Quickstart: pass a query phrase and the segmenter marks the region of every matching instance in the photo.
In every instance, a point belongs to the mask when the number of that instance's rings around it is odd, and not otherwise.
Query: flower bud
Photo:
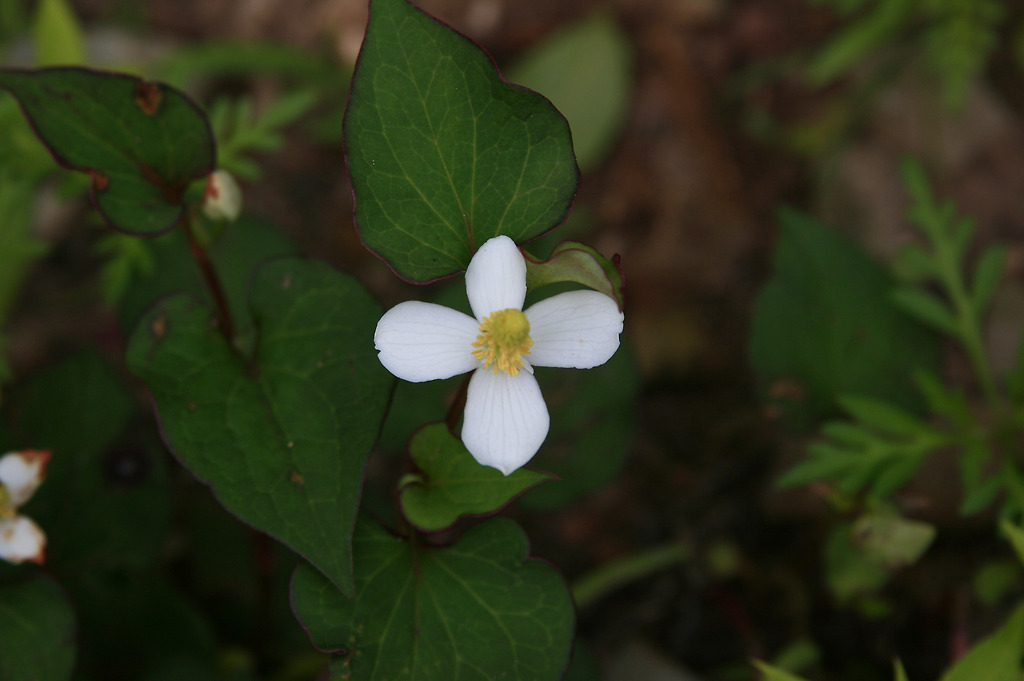
[[[231,222],[237,219],[241,211],[242,203],[242,193],[236,181],[231,174],[221,168],[208,175],[204,200],[202,208],[205,215],[212,220]]]

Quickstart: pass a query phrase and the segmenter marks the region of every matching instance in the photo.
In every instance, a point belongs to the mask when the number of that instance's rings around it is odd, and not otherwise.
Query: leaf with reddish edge
[[[372,339],[380,308],[355,281],[322,263],[289,258],[270,262],[255,271],[249,304],[257,334],[252,358],[244,358],[211,323],[211,310],[189,296],[169,297],[143,318],[130,340],[127,355],[129,368],[147,384],[155,403],[165,441],[186,467],[212,490],[222,504],[242,520],[283,542],[310,562],[347,595],[353,592],[351,537],[360,497],[365,463],[379,431],[394,379],[378,362]]]
[[[574,199],[579,177],[567,122],[546,98],[504,80],[487,54],[469,40],[403,0],[371,0],[369,24],[352,81],[351,96],[344,123],[346,158],[356,201],[355,223],[366,246],[386,261],[397,275],[411,282],[426,283],[464,270],[479,245],[502,233],[521,243],[551,230],[564,219]]]
[[[563,676],[572,646],[575,615],[571,596],[562,576],[548,563],[528,558],[529,547],[524,531],[509,518],[492,518],[468,530],[455,545],[443,548],[393,536],[375,522],[360,517],[354,536],[356,598],[348,599],[312,568],[301,563],[291,578],[292,609],[317,649],[336,654],[330,669],[353,681],[380,679],[391,681],[490,681],[498,678],[513,681],[555,681]]]
[[[410,523],[423,531],[432,532],[451,527],[463,515],[485,515],[498,511],[527,490],[556,476],[547,473],[521,468],[506,476],[496,469],[478,464],[461,441],[452,434],[444,423],[433,423],[425,426],[414,435],[410,444],[410,454],[419,471],[406,476],[400,484],[400,501],[403,514]]]
[[[527,288],[531,290],[550,284],[561,282],[572,282],[581,284],[605,294],[615,300],[622,311],[624,304],[624,279],[620,265],[620,259],[617,254],[610,260],[601,255],[598,251],[581,243],[569,241],[564,241],[555,247],[547,260],[539,261],[524,252],[527,268]]]
[[[137,235],[153,235],[172,229],[182,218],[185,208],[185,192],[191,183],[213,171],[217,152],[206,116],[186,95],[169,86],[128,75],[71,67],[59,67],[34,70],[0,69],[0,86],[14,95],[36,132],[61,166],[88,174],[92,181],[91,192],[94,203],[111,228]]]

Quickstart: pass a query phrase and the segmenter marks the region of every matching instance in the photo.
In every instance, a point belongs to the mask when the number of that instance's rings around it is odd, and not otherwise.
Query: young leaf
[[[953,315],[944,302],[932,294],[915,288],[899,288],[892,293],[892,301],[908,313],[939,331],[954,337],[959,337],[960,329]]]
[[[410,444],[410,455],[422,475],[411,476],[399,491],[403,515],[416,527],[427,532],[441,530],[454,524],[462,515],[484,515],[498,510],[528,489],[555,476],[522,467],[507,477],[496,469],[479,465],[458,438],[451,434],[444,423],[428,424],[415,434]]]
[[[894,681],[909,681],[905,671],[901,661],[898,658],[893,661],[894,675]]]
[[[529,254],[524,254],[527,267],[527,286],[529,291],[550,284],[561,282],[575,282],[606,294],[617,302],[621,311],[624,305],[623,292],[624,284],[618,256],[610,260],[604,257],[593,248],[577,242],[565,241],[555,247],[547,260],[541,261],[534,260]]]
[[[371,337],[381,310],[357,283],[324,264],[285,258],[258,268],[252,283],[250,306],[257,333],[255,356],[247,362],[210,323],[210,310],[185,295],[167,299],[142,320],[129,342],[128,363],[132,371],[146,382],[153,396],[167,445],[199,479],[210,485],[218,500],[243,520],[283,542],[311,562],[345,593],[352,594],[351,539],[362,482],[363,468],[384,414],[392,380],[377,360]]]
[[[47,578],[38,577],[27,581],[0,587],[0,679],[7,681],[64,681],[71,678],[75,657],[75,617],[71,604],[56,583]]]
[[[1021,673],[1021,657],[1024,652],[1024,606],[1019,606],[997,631],[975,645],[950,669],[941,677],[941,681],[1019,681]]]
[[[213,139],[203,112],[182,93],[168,86],[126,75],[75,68],[55,68],[33,70],[0,69],[0,86],[15,96],[39,136],[61,166],[89,174],[93,201],[110,226],[132,234],[151,235],[171,229],[184,214],[184,192],[191,182],[212,172],[215,159]]]
[[[451,548],[434,548],[396,538],[372,521],[359,520],[353,542],[356,580],[356,599],[347,599],[318,573],[301,563],[292,578],[291,595],[293,611],[317,648],[339,655],[332,664],[332,672],[340,666],[351,681],[383,679],[390,681],[446,681],[457,679],[527,681],[557,681],[568,664],[575,618],[570,593],[561,576],[549,564],[529,559],[526,536],[512,520],[495,518],[473,527]]]
[[[569,129],[563,116],[542,96],[504,81],[488,56],[474,44],[403,0],[371,0],[369,24],[352,82],[350,104],[345,117],[345,150],[356,201],[356,223],[365,245],[385,260],[400,278],[425,283],[465,269],[477,246],[502,233],[521,243],[551,229],[563,219],[573,200],[579,179]]]

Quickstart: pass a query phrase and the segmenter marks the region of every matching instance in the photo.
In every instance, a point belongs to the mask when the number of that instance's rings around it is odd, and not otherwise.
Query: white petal
[[[408,301],[399,304],[384,314],[377,324],[374,340],[381,363],[394,375],[406,381],[419,382],[446,378],[471,371],[479,366],[479,361],[472,355],[473,347],[479,328],[477,322],[467,315],[447,307],[418,301]]]
[[[22,505],[30,498],[41,483],[45,474],[46,467],[51,455],[50,451],[30,450],[25,450],[20,452],[12,452],[0,457],[0,484],[4,485],[9,495],[9,502],[11,506],[17,507]]]
[[[587,290],[562,293],[534,304],[524,312],[530,324],[530,336],[534,343],[528,356],[530,363],[534,366],[586,369],[603,364],[614,354],[619,345],[619,336],[623,327],[623,316],[614,300],[602,293]]]
[[[0,519],[0,558],[11,563],[20,563],[27,560],[42,564],[46,540],[45,533],[30,519],[23,516],[16,516],[12,519]]]
[[[549,416],[536,379],[529,373],[521,371],[514,377],[500,371],[495,374],[492,370],[478,369],[469,382],[462,434],[463,443],[480,464],[496,468],[508,475],[528,462],[542,445],[549,428]]]
[[[467,269],[466,276],[467,294],[473,313],[479,321],[493,312],[511,308],[521,311],[526,293],[526,266],[524,258],[511,238],[503,235],[489,240],[482,245],[473,257]]]

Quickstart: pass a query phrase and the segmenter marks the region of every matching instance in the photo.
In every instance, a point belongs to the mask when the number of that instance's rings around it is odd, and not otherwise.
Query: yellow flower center
[[[11,496],[6,487],[0,482],[0,518],[9,518],[13,517],[15,509],[10,505]]]
[[[529,354],[533,341],[529,336],[530,326],[526,316],[519,310],[510,308],[495,312],[484,318],[479,328],[479,334],[473,345],[473,355],[483,363],[483,368],[492,368],[495,374],[499,369],[512,376],[516,376],[522,367],[523,355]]]

